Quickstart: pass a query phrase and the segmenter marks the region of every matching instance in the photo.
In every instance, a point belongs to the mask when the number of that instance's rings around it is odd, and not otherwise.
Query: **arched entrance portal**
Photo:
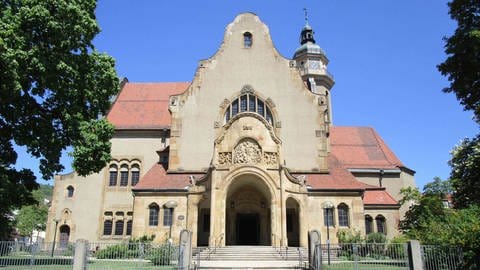
[[[62,225],[60,228],[60,238],[59,240],[60,248],[65,248],[68,246],[70,233],[70,227],[67,225]]]
[[[227,245],[271,245],[271,195],[263,181],[256,176],[252,175],[242,175],[234,179],[229,187],[226,200],[226,225],[225,232]]]

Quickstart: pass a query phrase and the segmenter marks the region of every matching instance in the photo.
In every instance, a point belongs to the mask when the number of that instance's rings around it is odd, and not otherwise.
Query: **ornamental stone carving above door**
[[[257,142],[251,139],[245,139],[238,143],[233,152],[233,163],[236,164],[253,164],[260,163],[262,160],[261,149]]]

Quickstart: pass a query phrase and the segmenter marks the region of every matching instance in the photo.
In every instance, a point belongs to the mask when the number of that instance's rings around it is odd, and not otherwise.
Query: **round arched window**
[[[247,112],[255,113],[261,116],[271,125],[273,125],[273,118],[271,110],[267,104],[263,100],[259,98],[255,95],[251,93],[246,93],[233,100],[230,104],[226,109],[224,117],[226,123],[231,119],[237,115],[242,113]]]

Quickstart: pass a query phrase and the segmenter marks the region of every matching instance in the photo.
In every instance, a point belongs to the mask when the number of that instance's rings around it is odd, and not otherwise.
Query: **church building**
[[[193,246],[256,245],[307,246],[309,230],[318,230],[322,235],[322,242],[326,241],[327,230],[332,243],[337,242],[336,231],[343,229],[360,231],[363,235],[378,231],[391,238],[398,234],[398,224],[406,209],[398,204],[401,188],[414,186],[414,172],[401,162],[372,127],[335,126],[332,122],[331,96],[334,79],[327,69],[329,60],[314,38],[314,32],[307,22],[300,33],[300,43],[291,60],[283,57],[275,48],[266,25],[254,13],[239,14],[226,28],[223,41],[218,50],[211,58],[200,61],[192,82],[171,82],[137,83],[125,80],[106,118],[115,126],[110,163],[99,173],[81,177],[74,173],[56,176],[53,197],[47,224],[47,242],[59,241],[61,245],[80,239],[98,242],[117,242],[146,235],[155,235],[154,242],[178,241],[180,231],[186,229],[192,232]]]

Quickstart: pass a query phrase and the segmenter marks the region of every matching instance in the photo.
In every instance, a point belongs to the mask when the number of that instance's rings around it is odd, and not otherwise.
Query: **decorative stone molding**
[[[225,98],[221,104],[220,103],[220,108],[224,109],[230,105],[230,101],[229,100]]]
[[[255,164],[260,163],[262,159],[261,154],[261,149],[259,145],[253,140],[249,139],[246,139],[242,141],[235,147],[233,154],[233,163],[236,164]]]
[[[214,124],[214,128],[220,128],[221,126],[220,122],[219,121],[215,121]]]
[[[273,152],[264,152],[263,156],[264,162],[267,165],[276,165],[278,164],[278,160],[277,153]]]
[[[228,165],[232,164],[232,153],[230,152],[222,152],[218,153],[218,163],[221,165]]]
[[[266,99],[265,102],[272,108],[276,107],[275,106],[275,104],[270,97]]]
[[[252,86],[247,84],[248,85],[244,85],[241,90],[241,94],[244,94],[249,93],[254,94],[254,90]]]

